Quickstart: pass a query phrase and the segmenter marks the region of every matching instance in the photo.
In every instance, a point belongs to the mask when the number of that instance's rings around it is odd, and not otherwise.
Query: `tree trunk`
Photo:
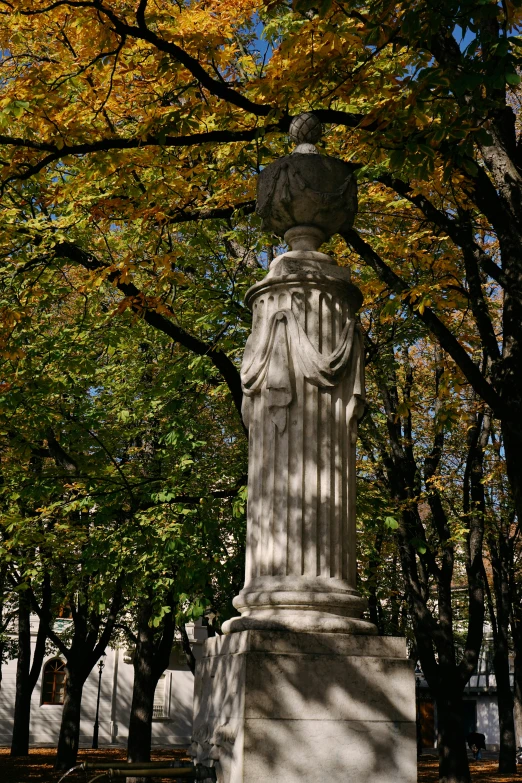
[[[519,596],[515,594],[513,611],[511,619],[511,625],[514,648],[514,707],[515,729],[516,736],[515,739],[517,746],[522,746],[522,609]]]
[[[493,573],[496,611],[496,618],[493,614],[493,604],[488,593],[488,600],[493,631],[494,651],[493,661],[496,680],[500,743],[499,762],[498,772],[515,774],[517,770],[514,713],[514,699],[510,684],[509,663],[509,619],[511,615],[511,595],[508,571],[511,565],[510,548],[503,531],[499,531],[497,542],[491,535],[488,542]]]
[[[519,660],[516,660],[517,656],[515,656],[515,682],[514,705],[515,735],[515,743],[518,747],[522,746],[522,660],[520,656],[518,656]]]
[[[150,625],[155,610],[151,599],[142,600],[138,611],[136,649],[133,663],[134,669],[134,683],[129,726],[127,759],[129,763],[150,761],[154,696],[160,676],[168,666],[175,631],[174,602],[170,595],[171,611],[163,617],[161,628],[157,629]],[[126,779],[130,783],[147,783],[147,778],[131,777]]]
[[[18,618],[18,653],[16,677],[16,689],[12,738],[11,747],[11,756],[25,756],[29,754],[29,738],[31,703],[32,689],[29,679],[31,655],[30,628],[30,606],[27,595],[21,591],[19,595]]]
[[[502,363],[500,372],[501,380],[500,388],[504,400],[509,406],[511,415],[505,417],[501,422],[505,454],[506,470],[519,523],[522,518],[522,392],[520,381],[522,374],[522,303],[517,295],[512,296],[510,289],[506,287],[504,295],[503,322]],[[506,274],[515,291],[519,289],[522,281],[522,271],[520,257],[520,244],[515,249],[508,240],[505,252],[501,242],[502,258]]]
[[[9,616],[7,620],[4,616],[6,597],[6,586],[7,564],[1,564],[0,567],[0,688],[2,681],[2,668],[6,646],[6,632],[8,629],[10,618]],[[2,477],[0,473],[0,482],[2,481]]]
[[[182,646],[187,664],[188,667],[195,677],[196,660],[192,650],[186,629],[185,625],[183,622],[179,627],[180,635],[181,633]]]
[[[75,766],[78,752],[80,728],[80,721],[82,694],[85,678],[80,677],[68,663],[66,668],[67,674],[65,696],[55,766],[56,770],[67,770]]]
[[[493,660],[497,690],[497,699],[499,722],[500,748],[498,769],[500,773],[508,773],[515,774],[517,770],[516,755],[516,744],[514,714],[514,699],[510,684],[509,663],[509,655],[507,634],[502,633],[499,622],[499,630],[495,644],[494,656]]]
[[[24,756],[29,754],[29,747],[31,704],[32,694],[41,671],[45,653],[45,645],[47,637],[47,624],[50,618],[51,592],[49,577],[45,574],[42,589],[42,617],[40,621],[31,664],[31,638],[30,629],[31,601],[29,593],[20,591],[18,614],[18,642],[19,652],[17,664],[16,690],[11,751],[11,756]]]
[[[444,437],[440,431],[435,431],[432,450],[424,461],[424,481],[434,529],[439,541],[439,557],[434,558],[415,496],[421,493],[421,473],[412,446],[413,438],[410,412],[402,418],[398,415],[399,396],[396,378],[379,385],[387,418],[390,447],[384,458],[389,490],[399,509],[397,534],[399,546],[399,553],[418,655],[424,675],[438,707],[439,783],[471,783],[462,718],[462,692],[478,660],[482,641],[484,610],[484,592],[482,580],[482,548],[484,528],[483,447],[489,432],[483,416],[477,417],[474,427],[468,431],[468,453],[463,491],[464,503],[469,520],[469,532],[466,542],[466,570],[468,581],[468,624],[465,648],[459,662],[456,657],[452,596],[452,588],[455,558],[455,546],[448,517],[434,479],[444,450]],[[406,400],[414,380],[410,365],[406,363],[408,370],[403,395]],[[438,400],[441,369],[436,367],[435,380]],[[414,540],[427,542],[423,552],[414,545]],[[434,600],[438,606],[435,614],[430,605]]]
[[[155,676],[153,664],[153,643],[143,643],[144,639],[139,639],[136,648],[134,659],[134,684],[129,724],[128,745],[128,761],[132,763],[150,761],[150,754],[151,748],[154,695],[157,684],[159,678]],[[127,778],[128,783],[146,783],[145,778]]]
[[[438,733],[439,769],[439,783],[470,783],[470,775],[465,740],[462,713],[462,691],[450,687],[449,682],[445,684],[441,682],[436,694]]]
[[[74,632],[71,644],[68,649],[61,638],[50,627],[48,632],[50,638],[67,660],[65,698],[55,764],[56,770],[67,770],[75,765],[78,751],[82,694],[85,682],[91,671],[103,654],[110,640],[122,601],[121,576],[115,582],[113,600],[101,634],[102,617],[95,611],[89,611],[88,602],[88,592],[85,601],[71,602]]]
[[[497,699],[499,719],[500,747],[498,772],[515,774],[517,770],[516,757],[516,745],[514,715],[514,703],[513,694],[510,686],[509,669],[509,661],[507,650],[497,649],[494,656],[494,666],[497,689]]]

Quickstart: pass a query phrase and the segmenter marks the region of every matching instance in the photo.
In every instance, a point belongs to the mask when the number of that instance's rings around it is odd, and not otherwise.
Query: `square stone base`
[[[417,783],[415,708],[415,683],[412,663],[407,659],[405,640],[400,638],[354,635],[253,631],[244,631],[207,640],[196,670],[193,741],[193,752],[198,763],[215,767],[219,783]]]

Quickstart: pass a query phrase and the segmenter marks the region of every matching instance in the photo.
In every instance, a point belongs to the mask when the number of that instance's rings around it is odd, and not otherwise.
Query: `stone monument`
[[[363,300],[359,289],[350,282],[350,270],[317,249],[328,237],[351,226],[357,210],[356,183],[352,165],[320,154],[314,145],[321,137],[321,125],[314,115],[306,113],[293,120],[289,134],[298,144],[293,153],[266,167],[259,176],[257,206],[265,228],[288,242],[292,249],[273,259],[268,275],[248,291],[246,300],[253,312],[252,332],[246,346],[241,374],[244,394],[243,417],[249,432],[249,475],[245,585],[233,603],[241,614],[223,624],[224,635],[207,640],[196,674],[193,751],[198,763],[215,767],[218,783],[348,783],[415,783],[416,774],[415,686],[404,638],[376,637],[376,628],[361,616],[367,604],[356,589],[355,451],[358,421],[364,407],[364,369],[362,335],[355,316]]]

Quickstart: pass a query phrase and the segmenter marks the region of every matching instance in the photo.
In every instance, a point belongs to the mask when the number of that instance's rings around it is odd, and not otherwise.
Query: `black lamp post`
[[[418,662],[415,668],[415,684],[416,706],[416,723],[417,745],[417,755],[419,758],[422,754],[422,739],[421,716],[420,700],[421,670]]]
[[[95,718],[93,730],[92,749],[98,749],[99,721],[99,712],[100,702],[101,686],[102,674],[105,664],[104,660],[105,652],[98,662],[98,672],[99,670],[98,681],[97,698]]]

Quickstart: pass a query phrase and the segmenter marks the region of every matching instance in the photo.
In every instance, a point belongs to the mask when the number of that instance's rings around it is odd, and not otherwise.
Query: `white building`
[[[152,740],[153,745],[187,747],[190,743],[192,727],[193,676],[187,665],[179,639],[174,644],[168,667],[158,684],[155,695]],[[121,648],[106,648],[101,675],[99,718],[99,746],[108,745],[126,746],[133,685],[132,651]],[[63,657],[58,654],[50,654],[45,657],[43,667],[32,697],[30,744],[37,746],[55,746],[58,740],[63,704],[64,686]],[[2,680],[0,690],[0,745],[11,745],[17,661],[13,660],[2,666]],[[91,747],[93,735],[100,672],[97,665],[88,677],[83,690],[80,733],[80,746]],[[199,657],[201,645],[207,637],[207,630],[199,622],[185,626],[195,657]],[[33,640],[37,630],[37,620],[32,629]]]

